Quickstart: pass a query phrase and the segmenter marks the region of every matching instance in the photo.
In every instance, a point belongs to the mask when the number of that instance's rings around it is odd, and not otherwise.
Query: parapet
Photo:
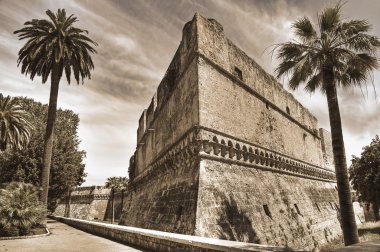
[[[134,177],[143,172],[150,165],[161,156],[186,133],[195,126],[201,126],[212,129],[262,147],[297,159],[318,166],[324,166],[320,135],[324,132],[319,131],[317,119],[288,92],[283,87],[274,77],[267,73],[252,59],[225,36],[222,25],[214,19],[207,19],[196,13],[191,21],[185,24],[181,42],[173,58],[148,107],[141,115],[137,132],[137,146],[135,154],[131,159],[129,171],[130,177]],[[235,92],[235,99],[231,100],[231,92]],[[223,109],[219,108],[224,104],[229,104]],[[232,109],[227,106],[232,106],[229,102],[234,102]]]

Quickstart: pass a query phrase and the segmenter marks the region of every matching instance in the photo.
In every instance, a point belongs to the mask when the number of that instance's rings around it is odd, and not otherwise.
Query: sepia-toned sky
[[[277,62],[271,58],[269,46],[290,40],[292,36],[290,28],[293,21],[305,15],[311,17],[315,22],[317,12],[327,5],[335,4],[337,1],[265,0],[201,0],[132,0],[128,1],[118,0],[111,1],[105,0],[0,0],[0,92],[14,96],[27,96],[44,103],[48,102],[50,84],[41,85],[41,78],[37,77],[32,81],[26,76],[22,75],[17,67],[17,52],[26,41],[19,41],[12,32],[22,27],[24,22],[36,18],[47,18],[45,12],[48,8],[55,12],[58,8],[65,8],[68,14],[75,14],[79,19],[75,26],[88,30],[91,38],[98,42],[98,54],[94,56],[95,69],[90,80],[85,80],[84,85],[68,84],[65,79],[61,80],[58,107],[74,110],[80,116],[79,136],[82,141],[80,147],[87,152],[86,169],[88,176],[84,185],[103,184],[108,176],[127,176],[129,158],[135,150],[137,123],[143,109],[147,107],[180,42],[182,29],[185,23],[191,19],[195,12],[200,12],[204,17],[216,19],[221,23],[227,36],[257,62],[268,72],[272,74]],[[375,99],[373,83],[380,94],[380,71],[374,72],[374,81],[368,83],[368,88],[340,90],[339,95],[348,162],[352,155],[359,155],[363,146],[368,144],[375,135],[380,133],[380,102]],[[344,5],[343,10],[346,18],[366,18],[373,26],[372,33],[380,37],[380,1],[358,1],[350,0]],[[320,126],[329,130],[329,125],[326,99],[318,92],[310,96],[300,89],[294,92],[294,96],[318,118]],[[286,78],[280,81],[286,83]]]

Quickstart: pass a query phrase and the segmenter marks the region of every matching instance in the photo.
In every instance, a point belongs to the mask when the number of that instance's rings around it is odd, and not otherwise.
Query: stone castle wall
[[[195,219],[197,202],[199,167],[198,159],[182,152],[181,149],[181,154],[165,157],[160,166],[160,172],[153,172],[147,177],[134,183],[134,186],[129,188],[129,190],[124,207],[123,215],[119,224],[171,232],[189,234],[193,234],[195,229]]]
[[[310,250],[338,237],[341,233],[338,217],[337,204],[338,200],[335,188],[335,183],[306,179],[284,174],[280,176],[274,172],[250,168],[235,164],[229,164],[207,159],[201,161],[197,217],[197,224],[196,235],[208,237],[285,246]]]
[[[58,205],[54,212],[54,215],[63,216],[68,215],[72,218],[75,218],[87,220],[111,220],[112,216],[111,197],[111,190],[107,188],[100,186],[91,186],[87,187],[78,187],[71,192],[70,201],[68,197],[66,197],[61,200]],[[121,194],[116,192],[115,197],[114,205],[115,209],[115,215],[116,219],[119,219],[121,214]]]
[[[337,213],[337,199],[335,173],[326,166],[322,144],[329,145],[327,136],[322,143],[316,118],[305,108],[271,76],[263,71],[257,64],[225,37],[222,26],[218,22],[195,15],[194,19],[185,25],[181,43],[149,107],[143,114],[139,122],[137,147],[129,166],[130,186],[120,224],[223,239],[246,241],[311,249],[326,243],[340,234],[339,219]]]
[[[334,170],[334,160],[332,146],[332,141],[330,132],[327,131],[327,130],[320,128],[319,131],[321,139],[321,146],[323,155],[324,165],[325,163],[325,168],[332,170]]]
[[[199,18],[199,51],[201,55],[199,65],[200,111],[200,125],[205,126],[248,141],[256,143],[271,150],[279,152],[316,165],[322,166],[323,162],[320,138],[318,134],[317,119],[305,108],[272,77],[266,73],[251,59],[243,52],[230,42],[221,30],[221,26],[215,21],[211,22],[203,18]]]
[[[176,53],[147,110],[144,111],[139,121],[139,126],[137,132],[137,146],[135,154],[132,161],[135,165],[135,169],[129,175],[134,177],[142,173],[149,164],[178,140],[186,131],[199,122],[198,115],[198,105],[197,70],[198,70],[195,55],[196,48],[195,23],[189,23],[184,29],[182,42]]]

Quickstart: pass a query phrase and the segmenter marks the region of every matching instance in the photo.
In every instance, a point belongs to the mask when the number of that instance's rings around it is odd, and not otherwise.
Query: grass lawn
[[[364,242],[372,240],[379,240],[380,238],[380,221],[376,222],[367,222],[360,225],[358,225],[358,229],[359,237],[360,242]],[[320,251],[322,252],[326,252],[330,251],[344,247],[344,245],[343,238],[340,238],[329,244],[322,247],[321,247]]]

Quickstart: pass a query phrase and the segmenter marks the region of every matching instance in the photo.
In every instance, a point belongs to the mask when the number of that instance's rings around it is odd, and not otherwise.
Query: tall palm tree
[[[29,121],[30,117],[29,113],[22,109],[20,105],[18,105],[17,101],[9,96],[5,97],[0,92],[0,151],[4,151],[8,148],[20,149],[28,144],[33,126]]]
[[[85,77],[91,78],[90,71],[95,68],[90,53],[96,53],[94,48],[97,44],[85,35],[87,31],[72,26],[78,19],[72,15],[67,18],[65,10],[58,9],[56,14],[49,10],[45,12],[51,20],[41,19],[34,19],[25,23],[25,27],[13,33],[18,34],[20,40],[25,39],[29,39],[26,43],[20,50],[18,54],[18,65],[22,64],[21,73],[29,74],[32,81],[35,75],[42,77],[42,83],[45,83],[50,75],[51,87],[46,130],[44,142],[43,167],[41,178],[41,182],[42,190],[40,196],[40,201],[47,207],[47,202],[50,170],[53,144],[53,137],[56,114],[59,83],[64,71],[69,85],[72,71],[78,84],[81,77],[82,82]]]
[[[294,22],[293,27],[297,39],[290,42],[279,44],[277,58],[281,61],[276,70],[277,78],[287,73],[290,77],[288,86],[294,90],[304,83],[306,92],[312,93],[318,88],[326,95],[328,104],[334,159],[341,216],[341,225],[346,246],[358,242],[358,234],[354,216],[349,183],[342,130],[337,93],[337,87],[360,86],[364,84],[370,76],[372,71],[378,67],[376,51],[380,45],[379,39],[367,33],[371,28],[370,24],[365,20],[353,20],[343,19],[341,13],[342,4],[338,3],[335,7],[325,8],[318,16],[318,31],[309,18],[304,17]]]
[[[115,192],[117,191],[121,191],[121,211],[123,207],[123,205],[124,191],[127,187],[129,179],[125,177],[108,177],[105,186],[107,188],[111,188],[111,197],[112,217],[112,223],[114,223],[114,200]]]

